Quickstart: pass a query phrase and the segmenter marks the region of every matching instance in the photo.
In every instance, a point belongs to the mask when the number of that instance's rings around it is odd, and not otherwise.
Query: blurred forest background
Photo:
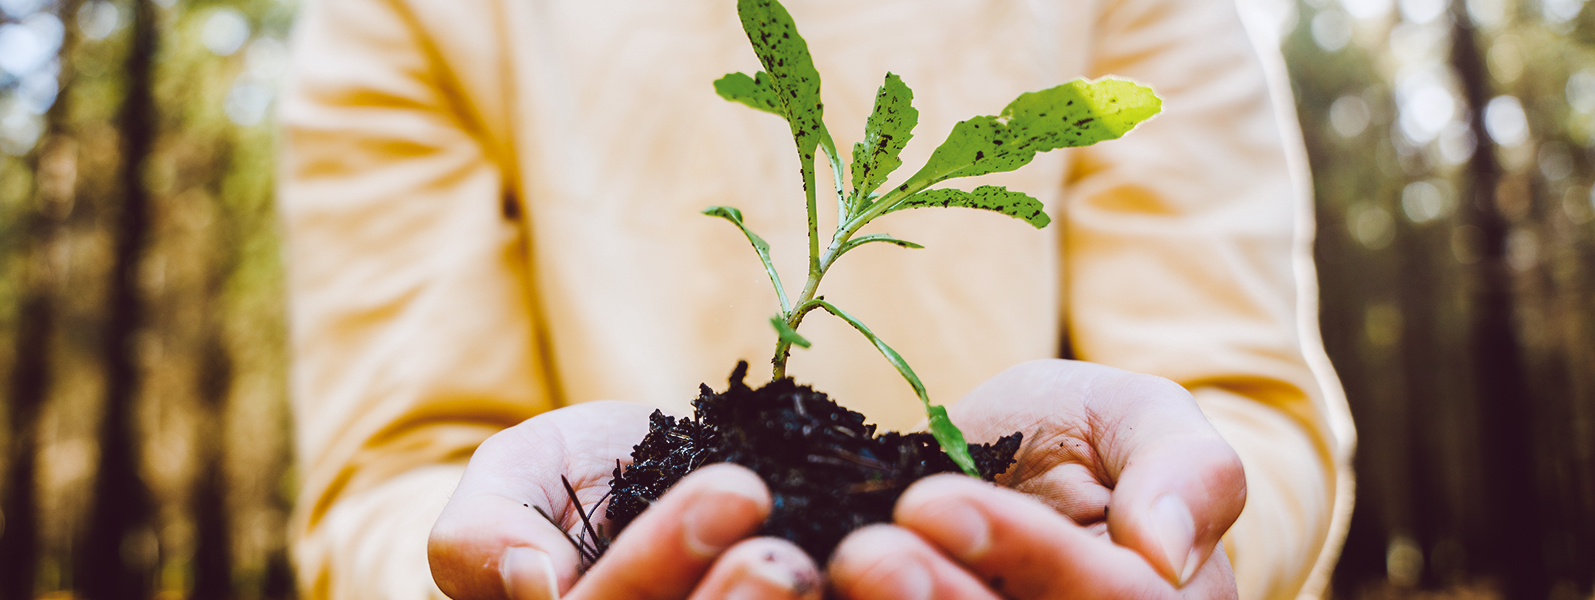
[[[274,95],[284,74],[294,0],[0,0],[0,424],[0,597],[271,599],[294,597],[284,535],[294,487],[287,408],[281,272],[272,201]],[[1316,179],[1324,338],[1346,387],[1361,435],[1357,509],[1332,589],[1338,598],[1589,598],[1595,574],[1595,148],[1595,11],[1582,0],[1242,0],[1257,36],[1285,51]]]

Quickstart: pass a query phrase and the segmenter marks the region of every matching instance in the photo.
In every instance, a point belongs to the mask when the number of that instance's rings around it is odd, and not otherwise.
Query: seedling
[[[790,296],[771,260],[769,244],[749,228],[738,208],[711,206],[702,212],[728,220],[744,233],[766,270],[775,293],[777,312],[770,321],[777,334],[770,382],[755,390],[745,384],[747,362],[739,362],[722,393],[702,384],[692,417],[677,419],[654,411],[648,433],[633,449],[630,464],[616,466],[605,517],[608,530],[584,527],[575,542],[585,562],[596,561],[605,546],[601,541],[583,547],[587,535],[598,541],[619,533],[685,475],[714,461],[740,464],[756,473],[771,492],[771,511],[758,533],[789,539],[823,565],[845,535],[865,525],[890,521],[897,499],[914,480],[956,470],[993,481],[1015,463],[1024,437],[1019,431],[987,443],[969,445],[942,407],[932,404],[920,379],[897,352],[857,318],[817,294],[824,275],[846,253],[874,241],[915,249],[920,245],[882,233],[859,234],[872,221],[894,211],[925,207],[968,207],[1000,212],[1041,228],[1050,221],[1040,202],[1023,193],[985,184],[970,191],[932,187],[950,179],[1016,170],[1032,161],[1037,153],[1117,138],[1158,112],[1162,102],[1147,88],[1121,80],[1078,81],[1021,95],[995,116],[981,116],[957,123],[920,169],[893,187],[886,185],[919,119],[909,87],[890,72],[878,92],[862,141],[854,146],[848,170],[823,120],[819,75],[789,13],[775,0],[738,0],[740,20],[764,69],[752,75],[732,73],[714,83],[720,96],[781,117],[787,122],[799,155],[808,221],[808,275],[798,295]],[[785,376],[791,346],[810,347],[798,331],[806,315],[818,308],[842,319],[862,333],[912,387],[929,417],[930,433],[880,432],[860,414]],[[825,243],[817,226],[817,153],[826,156],[836,200],[837,226]]]
[[[786,9],[777,0],[738,0],[739,18],[764,69],[754,75],[731,73],[713,83],[720,97],[783,117],[789,125],[800,161],[808,224],[808,264],[806,281],[796,298],[790,298],[770,258],[769,245],[746,225],[739,209],[725,206],[708,207],[702,213],[731,221],[745,234],[769,275],[780,310],[770,321],[778,334],[772,364],[772,380],[784,379],[791,346],[811,346],[797,331],[808,313],[819,308],[847,322],[864,335],[908,383],[925,407],[931,433],[944,452],[968,475],[979,476],[961,431],[951,422],[944,407],[932,404],[922,382],[902,357],[860,320],[817,294],[822,278],[844,254],[874,241],[917,250],[923,246],[882,233],[858,235],[861,229],[878,218],[895,211],[926,207],[964,207],[994,211],[1017,218],[1039,229],[1051,222],[1041,203],[1027,194],[985,184],[970,191],[931,187],[950,179],[1013,171],[1031,162],[1037,153],[1116,139],[1160,111],[1161,101],[1149,88],[1119,79],[1077,80],[1042,91],[1023,93],[995,116],[979,116],[957,123],[923,167],[895,187],[880,192],[888,177],[903,164],[899,157],[919,120],[911,91],[898,75],[888,73],[878,92],[863,140],[853,146],[850,168],[844,171],[840,154],[824,122],[819,78],[807,46]],[[816,151],[825,154],[833,178],[838,224],[822,252],[817,216]]]

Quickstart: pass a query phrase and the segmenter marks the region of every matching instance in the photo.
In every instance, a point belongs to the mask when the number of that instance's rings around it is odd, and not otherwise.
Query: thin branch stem
[[[838,202],[838,224],[830,243],[822,255],[819,249],[816,198],[816,173],[812,155],[799,157],[805,161],[803,173],[808,215],[809,235],[809,263],[808,276],[803,289],[790,308],[783,302],[784,317],[789,328],[796,331],[806,313],[820,306],[816,298],[818,287],[825,273],[846,248],[849,241],[864,226],[910,196],[944,179],[945,173],[924,178],[915,177],[901,187],[892,190],[859,214],[853,214],[857,208],[846,195],[842,164],[834,143],[828,132],[822,130],[819,150],[825,153],[832,171]],[[779,337],[772,362],[772,380],[784,379],[791,343]]]
[[[821,148],[826,154],[833,177],[834,188],[837,198],[838,224],[845,222],[852,212],[853,208],[846,193],[843,167],[839,153],[833,140],[827,131],[822,131]]]
[[[817,299],[810,296],[800,298],[800,302],[786,317],[788,326],[794,330],[801,322],[808,312],[820,307],[823,297]],[[785,368],[791,345],[790,342],[778,336],[775,355],[772,361],[772,380],[778,380],[785,377]],[[817,289],[819,277],[810,277],[810,286],[806,286],[805,294],[812,294],[814,289]]]
[[[847,215],[853,211],[846,194],[843,166],[834,142],[827,131],[821,131],[821,144],[818,149],[826,155],[832,174],[838,205],[838,230],[833,236],[832,244],[828,246],[823,262],[820,250],[817,217],[817,184],[816,167],[812,155],[799,156],[804,161],[803,172],[808,223],[809,257],[808,276],[804,287],[794,305],[788,303],[784,292],[775,276],[773,266],[766,265],[777,288],[784,312],[782,316],[794,331],[806,313],[815,308],[808,303],[815,298],[819,284],[835,255],[836,248],[840,247],[836,240],[836,235],[841,233],[840,225],[847,222]],[[785,376],[785,368],[791,343],[778,338],[775,354],[772,360],[772,378],[777,381]]]

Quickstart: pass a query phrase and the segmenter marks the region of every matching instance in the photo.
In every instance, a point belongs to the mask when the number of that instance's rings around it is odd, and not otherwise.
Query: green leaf
[[[880,234],[871,234],[859,237],[849,241],[846,247],[855,247],[866,243],[875,242],[884,242],[910,249],[921,249],[925,246],[912,242],[895,238],[887,234],[882,233]]]
[[[732,207],[722,206],[711,206],[701,211],[702,214],[726,219],[736,225],[745,235],[754,248],[765,268],[777,295],[782,312],[786,313],[790,311],[790,304],[778,273],[773,265],[770,255],[768,243],[748,228],[743,221],[741,210]]]
[[[864,140],[856,143],[853,149],[853,160],[850,171],[856,198],[866,198],[884,183],[889,175],[903,163],[898,156],[906,146],[918,121],[918,111],[912,105],[912,92],[896,74],[888,73],[883,84],[878,90],[872,114],[868,119]]]
[[[923,207],[943,207],[956,206],[994,211],[1020,219],[1039,229],[1048,225],[1051,220],[1040,201],[1021,192],[1010,191],[1005,186],[979,186],[971,192],[954,189],[938,189],[919,192],[898,203],[886,212]]]
[[[924,385],[902,357],[855,317],[826,301],[817,298],[811,302],[847,322],[867,338],[909,384],[924,405],[931,422],[931,432],[947,455],[966,473],[975,477],[981,477],[970,456],[962,433],[948,418],[944,407],[932,405]]]
[[[1015,170],[1031,162],[1036,153],[1067,147],[1080,147],[1119,137],[1161,110],[1161,101],[1150,88],[1124,80],[1102,79],[1093,82],[1078,80],[1045,90],[1021,94],[997,116],[979,116],[956,124],[947,139],[935,150],[927,164],[900,189],[921,188],[954,177],[965,177]]]
[[[753,78],[744,73],[731,73],[714,82],[714,87],[718,95],[727,100],[744,104],[750,107],[784,117],[776,92],[767,73],[760,71]]]
[[[837,252],[836,256],[831,258],[832,265],[842,255],[851,250],[867,243],[876,242],[881,242],[896,245],[903,248],[914,249],[920,249],[924,248],[922,245],[912,242],[895,238],[888,234],[881,233],[866,235],[851,239]]]
[[[770,322],[776,331],[780,339],[789,343],[795,345],[805,348],[811,347],[811,343],[791,328],[785,320],[779,316],[770,317]]]
[[[949,457],[968,475],[978,478],[983,477],[976,467],[968,449],[968,445],[960,429],[950,419],[944,406],[928,406],[929,426],[930,432]]]
[[[769,78],[782,114],[787,120],[798,149],[806,161],[812,161],[814,149],[820,142],[824,128],[819,76],[805,42],[786,9],[777,0],[738,0],[738,13],[744,29]]]

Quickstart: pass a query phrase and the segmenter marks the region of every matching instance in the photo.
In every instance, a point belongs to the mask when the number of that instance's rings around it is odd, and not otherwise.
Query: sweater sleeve
[[[311,599],[442,597],[432,582],[425,554],[425,537],[472,451],[488,435],[555,406],[539,353],[526,266],[525,235],[505,171],[503,145],[494,140],[492,92],[461,92],[468,80],[446,69],[438,47],[421,27],[451,18],[492,19],[492,8],[436,3],[443,16],[422,14],[395,0],[310,1],[301,14],[293,43],[293,74],[280,107],[286,148],[281,164],[280,213],[286,236],[293,370],[292,389],[301,487],[291,536],[302,589]],[[491,38],[485,34],[458,43],[481,45]],[[472,28],[477,24],[447,23],[451,28]]]
[[[1072,346],[1083,359],[1172,379],[1191,390],[1202,409],[1242,457],[1249,492],[1246,509],[1225,538],[1243,599],[1317,597],[1337,556],[1350,506],[1350,459],[1355,439],[1343,394],[1324,354],[1317,327],[1316,282],[1311,260],[1312,212],[1305,156],[1277,49],[1258,43],[1248,32],[1233,0],[1123,0],[1103,2],[1093,34],[1092,76],[1113,75],[1148,83],[1164,100],[1164,112],[1123,140],[1079,152],[1069,174],[1073,197],[1065,210],[1066,318]]]

